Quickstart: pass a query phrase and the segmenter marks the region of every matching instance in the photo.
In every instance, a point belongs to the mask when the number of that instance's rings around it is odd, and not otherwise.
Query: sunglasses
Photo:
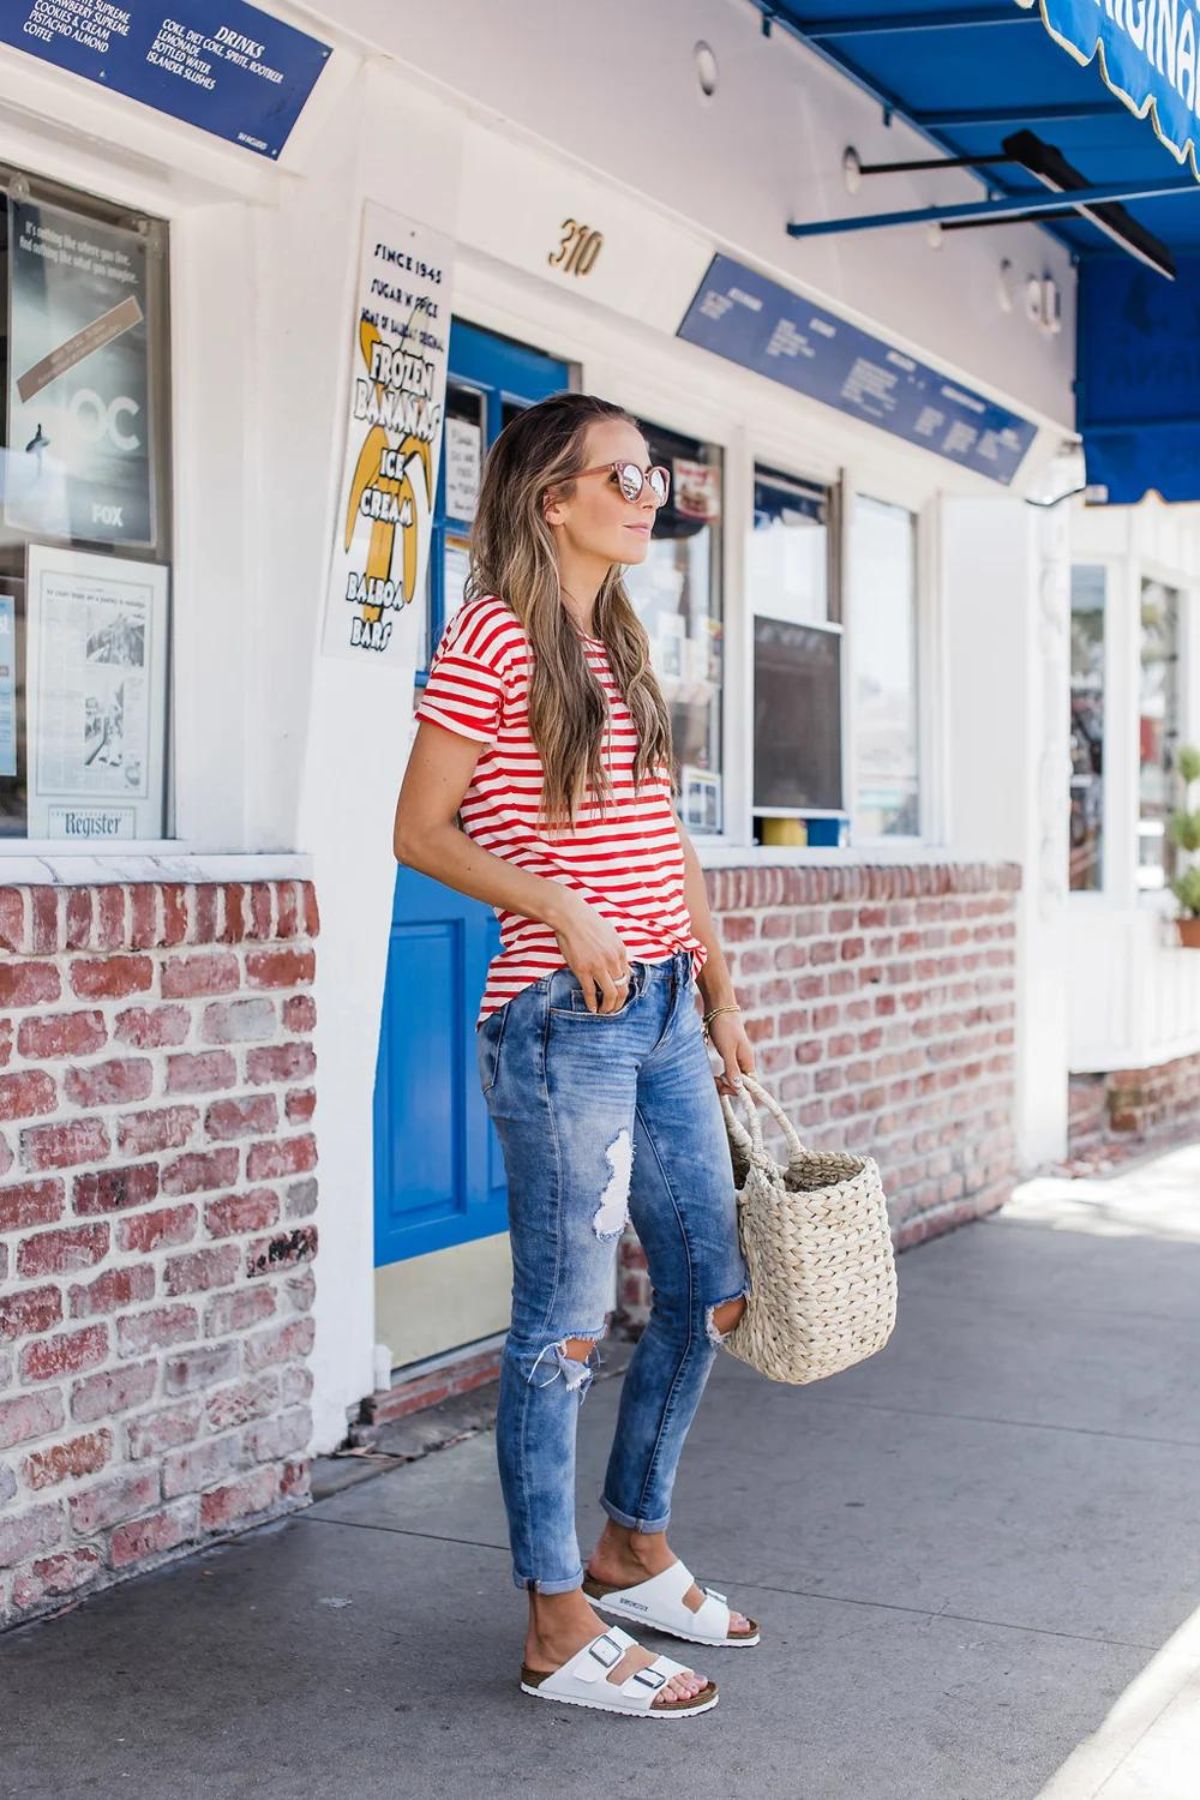
[[[657,465],[643,471],[635,462],[620,460],[580,471],[573,479],[600,473],[613,475],[624,499],[632,503],[638,501],[647,485],[657,507],[663,506],[669,497],[671,481],[670,472],[665,466]]]

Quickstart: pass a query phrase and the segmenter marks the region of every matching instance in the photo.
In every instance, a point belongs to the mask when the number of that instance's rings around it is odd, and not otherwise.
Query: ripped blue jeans
[[[564,966],[524,989],[484,1020],[477,1033],[480,1079],[505,1161],[514,1274],[511,1323],[502,1365],[497,1433],[498,1457],[517,1586],[551,1594],[570,1591],[584,1579],[575,1524],[575,1442],[579,1407],[592,1377],[591,1365],[566,1356],[568,1340],[601,1338],[613,1299],[617,1239],[630,1217],[646,1253],[653,1290],[652,1313],[626,1373],[601,1503],[613,1521],[648,1533],[666,1529],[677,1464],[720,1341],[710,1318],[714,1309],[746,1293],[746,1272],[737,1236],[733,1177],[724,1119],[695,1006],[690,954],[681,951],[663,962],[631,962],[628,999],[614,1015],[591,1014],[575,974]]]

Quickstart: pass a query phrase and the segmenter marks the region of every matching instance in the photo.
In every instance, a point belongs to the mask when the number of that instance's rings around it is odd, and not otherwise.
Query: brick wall
[[[1017,865],[950,864],[760,867],[707,871],[708,897],[755,1052],[758,1077],[780,1101],[805,1141],[817,1148],[843,1147],[872,1154],[880,1164],[897,1243],[902,1248],[995,1209],[1009,1196],[1015,1177],[1014,1143],[1016,904],[1021,875]],[[630,1233],[621,1247],[620,1318],[635,1328],[646,1316],[649,1288],[642,1251]],[[783,1150],[778,1128],[768,1114],[763,1121],[767,1144]]]
[[[1190,1141],[1200,1135],[1200,1055],[1191,1055],[1144,1069],[1075,1075],[1070,1078],[1069,1158],[1098,1157],[1139,1153],[1143,1148],[1173,1141]]]
[[[0,888],[0,1626],[27,1618],[250,1521],[294,1509],[308,1496],[309,1399],[316,1199],[311,985],[318,914],[310,883],[284,881],[243,886],[165,884]]]

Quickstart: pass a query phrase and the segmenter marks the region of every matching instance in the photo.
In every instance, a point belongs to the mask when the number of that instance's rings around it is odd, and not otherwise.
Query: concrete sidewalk
[[[333,1495],[306,1511],[0,1639],[0,1793],[26,1800],[118,1794],[125,1800],[411,1796],[416,1800],[519,1795],[528,1800],[755,1795],[841,1800],[1197,1800],[1200,1775],[1200,1147],[1100,1180],[1031,1182],[1002,1214],[902,1256],[900,1325],[884,1354],[809,1391],[776,1387],[723,1357],[687,1449],[672,1539],[699,1574],[764,1623],[763,1647],[736,1657],[696,1650],[696,1664],[720,1678],[723,1702],[712,1716],[660,1730],[523,1699],[516,1690],[523,1602],[510,1583],[490,1432]],[[581,1415],[581,1535],[587,1545],[600,1521],[594,1502],[620,1390],[616,1380],[595,1384]]]

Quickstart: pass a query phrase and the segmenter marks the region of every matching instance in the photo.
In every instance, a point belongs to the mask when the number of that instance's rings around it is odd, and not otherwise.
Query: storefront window
[[[0,342],[7,424],[0,461],[0,836],[87,841],[158,838],[166,832],[165,794],[169,530],[166,228],[163,224],[0,167],[0,274],[8,310],[8,333]]]
[[[856,840],[920,835],[917,570],[915,515],[901,507],[858,495],[855,500],[851,526],[850,570],[851,578],[850,614],[854,685],[853,731],[855,743],[856,789],[853,819]]]
[[[1141,581],[1141,638],[1139,728],[1139,809],[1137,885],[1144,890],[1162,889],[1174,872],[1174,848],[1166,827],[1171,812],[1174,759],[1180,736],[1178,672],[1179,592],[1151,579]]]
[[[1103,566],[1076,565],[1071,573],[1071,738],[1069,886],[1072,891],[1098,891],[1103,885],[1104,774],[1103,762],[1105,701],[1104,682],[1106,579]]]
[[[650,637],[651,663],[670,711],[680,783],[679,811],[687,830],[715,834],[723,829],[723,813],[720,698],[723,666],[723,624],[721,598],[722,453],[719,448],[639,420],[653,461],[672,470],[672,491],[668,503],[659,511],[646,562],[626,569],[625,582],[636,610]]]

